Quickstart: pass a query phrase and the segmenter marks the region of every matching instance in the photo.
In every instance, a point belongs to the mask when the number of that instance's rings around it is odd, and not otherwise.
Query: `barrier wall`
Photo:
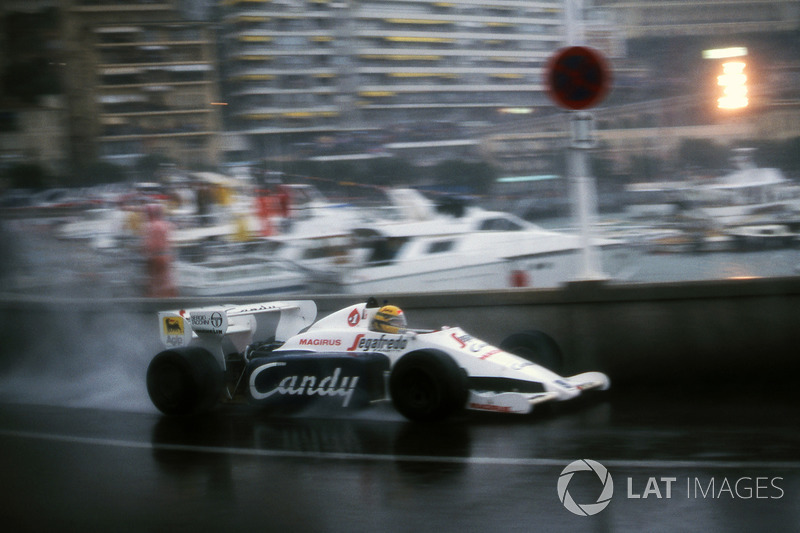
[[[499,342],[509,333],[534,327],[546,331],[556,339],[564,351],[568,372],[596,369],[606,371],[617,385],[676,384],[695,387],[750,386],[763,390],[794,385],[800,369],[800,278],[765,280],[748,280],[624,286],[589,283],[574,284],[560,291],[477,294],[397,299],[411,319],[431,325],[447,323],[460,325],[476,336],[490,342]]]
[[[412,327],[431,328],[455,324],[483,340],[497,344],[508,334],[527,329],[540,329],[552,335],[562,347],[568,372],[596,369],[608,372],[616,386],[660,384],[709,387],[751,385],[763,390],[776,386],[793,386],[800,366],[800,278],[787,278],[666,284],[620,285],[589,282],[572,284],[562,290],[520,290],[478,293],[443,293],[412,295],[374,295],[403,307]],[[36,358],[46,351],[50,356],[47,361],[85,357],[89,352],[101,365],[104,353],[140,360],[144,366],[159,348],[155,312],[159,309],[171,309],[219,303],[240,303],[251,300],[232,299],[108,300],[51,300],[0,295],[0,319],[2,327],[2,347],[0,351],[0,371],[22,358]],[[320,315],[364,299],[348,296],[315,296]]]

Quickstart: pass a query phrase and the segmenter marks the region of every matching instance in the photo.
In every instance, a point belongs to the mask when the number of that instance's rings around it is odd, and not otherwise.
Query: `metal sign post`
[[[591,174],[588,151],[595,146],[593,116],[584,110],[594,106],[606,96],[610,85],[610,72],[602,55],[594,49],[582,46],[571,46],[559,50],[551,59],[546,70],[546,82],[549,94],[556,104],[571,111],[571,140],[568,164],[568,174],[572,191],[574,215],[577,220],[581,238],[582,260],[578,278],[582,280],[606,279],[593,246],[594,241],[593,230],[597,212],[597,198],[595,181]]]
[[[591,113],[579,111],[571,114],[571,143],[568,164],[568,174],[572,191],[574,215],[577,220],[581,242],[581,267],[578,274],[578,280],[591,280],[608,279],[603,272],[601,264],[594,247],[594,226],[597,216],[597,198],[595,181],[591,174],[589,155],[588,151],[595,146],[593,130],[594,119]]]

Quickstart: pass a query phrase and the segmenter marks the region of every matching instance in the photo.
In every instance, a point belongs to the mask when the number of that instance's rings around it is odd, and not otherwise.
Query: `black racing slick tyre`
[[[421,421],[433,421],[445,419],[464,408],[468,398],[468,384],[466,374],[453,359],[443,352],[433,351],[420,351],[410,353],[402,357],[395,365],[391,372],[389,380],[389,388],[392,401],[397,411],[410,420]]]
[[[531,330],[510,335],[501,343],[500,348],[505,351],[516,355],[559,374],[563,371],[563,356],[559,346],[553,338],[541,331]]]
[[[162,351],[153,358],[147,370],[147,390],[153,404],[165,415],[189,415],[198,414],[208,411],[217,403],[224,385],[224,376],[219,364],[212,354],[206,350],[198,347],[188,347]]]

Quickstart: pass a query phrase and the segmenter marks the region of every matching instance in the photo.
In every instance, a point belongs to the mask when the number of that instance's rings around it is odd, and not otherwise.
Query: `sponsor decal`
[[[195,331],[207,333],[211,333],[215,335],[222,335],[226,332],[222,329],[225,322],[223,314],[217,311],[211,312],[200,312],[192,313],[190,317],[191,324]]]
[[[495,405],[491,404],[471,403],[468,405],[472,409],[499,412],[508,413],[512,412],[512,408],[508,406]]]
[[[181,316],[167,316],[162,319],[163,328],[165,336],[163,340],[167,347],[172,347],[183,346],[185,342],[185,327],[184,318]]]
[[[242,307],[241,309],[237,309],[237,313],[250,313],[262,311],[275,310],[279,309],[279,307],[270,305],[258,304],[248,307]]]
[[[455,333],[451,333],[451,337],[458,343],[460,349],[466,349],[473,353],[477,353],[491,345],[487,343],[479,340],[466,333],[459,335]],[[493,349],[480,357],[481,359],[485,359],[500,352],[500,349]]]
[[[347,347],[347,351],[355,351],[359,344],[359,342],[361,342],[365,336],[364,334],[358,334],[355,338],[355,339],[352,345],[348,348]]]
[[[164,327],[164,331],[166,335],[177,335],[182,336],[184,333],[184,323],[182,317],[164,317],[163,322]]]
[[[252,373],[249,381],[252,397],[256,400],[261,400],[269,398],[275,395],[324,396],[339,396],[343,398],[343,407],[347,407],[359,380],[359,376],[341,376],[342,368],[336,368],[331,375],[321,377],[314,375],[287,375],[271,388],[267,390],[259,390],[256,384],[256,380],[260,374],[275,368],[287,366],[285,362],[274,362],[261,366]]]
[[[569,390],[577,388],[575,386],[570,383],[566,381],[561,379],[558,379],[553,382],[564,388]]]
[[[299,340],[299,345],[308,346],[341,346],[341,339],[329,339],[307,338],[303,338]]]
[[[348,325],[351,327],[355,327],[360,323],[361,317],[360,313],[358,309],[354,309],[349,315],[347,319]]]
[[[495,348],[488,351],[482,355],[481,354],[480,359],[484,360],[496,354],[501,352],[501,350]]]
[[[452,333],[451,336],[459,345],[460,348],[462,349],[466,347],[466,343],[474,338],[467,334],[460,335],[460,336],[456,335],[456,333]]]
[[[384,334],[379,337],[368,337],[364,334],[358,334],[355,338],[353,344],[346,351],[362,351],[367,352],[376,351],[380,352],[389,351],[399,351],[404,350],[407,346],[408,340],[405,336],[393,337],[388,337]]]
[[[178,347],[183,346],[185,342],[183,336],[173,335],[168,335],[165,341],[165,345],[168,347]]]
[[[191,321],[193,326],[204,327],[210,327],[215,329],[219,329],[222,325],[222,315],[218,312],[214,312],[209,315],[205,314],[196,314],[191,316]]]

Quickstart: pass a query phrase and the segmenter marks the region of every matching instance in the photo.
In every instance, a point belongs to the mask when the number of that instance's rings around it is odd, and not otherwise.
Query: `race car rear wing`
[[[315,321],[317,309],[315,302],[308,300],[280,301],[241,305],[214,306],[188,310],[164,311],[158,313],[161,341],[167,348],[171,348],[193,344],[202,346],[221,358],[223,338],[230,340],[238,351],[242,351],[256,340],[267,340],[274,335],[275,340],[284,341],[311,325]],[[280,314],[275,325],[275,312]]]

